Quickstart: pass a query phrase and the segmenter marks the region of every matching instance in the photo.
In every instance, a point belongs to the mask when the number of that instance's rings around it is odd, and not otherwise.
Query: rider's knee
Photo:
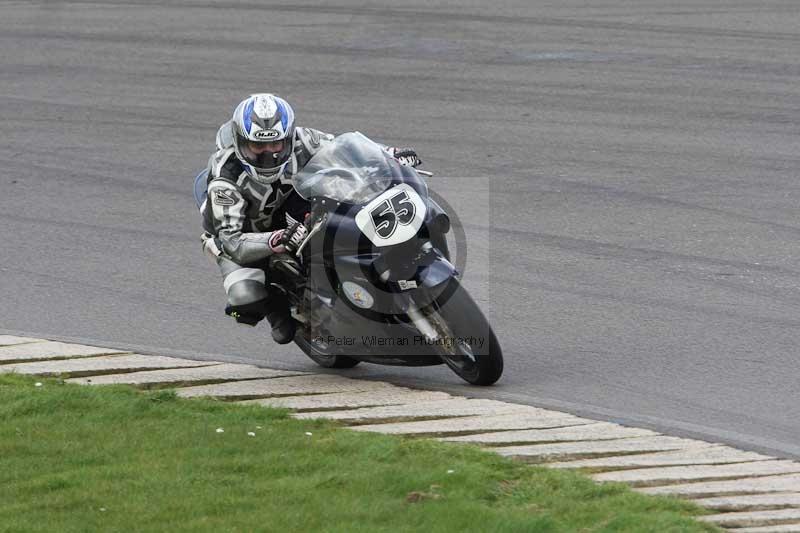
[[[265,275],[263,271],[258,269],[239,268],[227,274],[224,280],[224,286],[228,299],[227,314],[235,318],[237,322],[254,325],[264,318],[268,311],[267,303],[269,295],[265,283]]]
[[[262,283],[254,281],[241,281],[230,286],[227,290],[228,302],[232,305],[238,306],[247,305],[268,298],[268,292],[266,286]]]

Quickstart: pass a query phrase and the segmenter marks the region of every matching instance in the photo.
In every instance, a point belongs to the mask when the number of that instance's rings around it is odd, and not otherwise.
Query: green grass
[[[352,532],[398,531],[671,532],[716,531],[691,519],[700,509],[679,500],[641,496],[620,485],[597,485],[579,474],[530,467],[471,447],[353,432],[319,421],[299,421],[288,418],[285,411],[206,400],[182,400],[169,391],[144,393],[125,387],[89,387],[3,374],[0,378],[0,532],[166,531],[171,532],[335,531]]]

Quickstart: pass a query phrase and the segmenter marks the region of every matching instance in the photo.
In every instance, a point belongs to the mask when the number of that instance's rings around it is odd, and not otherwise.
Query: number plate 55
[[[362,208],[355,218],[357,225],[376,247],[395,245],[406,241],[415,236],[422,224],[426,213],[426,204],[413,188],[406,184],[401,184],[386,191]]]

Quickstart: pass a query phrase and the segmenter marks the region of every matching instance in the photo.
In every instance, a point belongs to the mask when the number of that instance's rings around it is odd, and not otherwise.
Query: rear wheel
[[[343,355],[332,353],[333,348],[320,337],[315,339],[307,340],[299,331],[294,340],[295,342],[305,354],[319,365],[326,368],[351,368],[359,364],[359,360]]]
[[[467,291],[457,280],[453,279],[450,283],[454,284],[442,293],[448,297],[434,303],[424,314],[439,337],[439,341],[434,343],[435,350],[447,366],[463,379],[473,385],[491,385],[501,377],[503,370],[503,357],[499,343],[488,321]]]

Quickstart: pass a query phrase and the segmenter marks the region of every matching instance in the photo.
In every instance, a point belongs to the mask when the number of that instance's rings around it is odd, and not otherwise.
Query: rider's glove
[[[221,243],[218,239],[206,231],[201,237],[203,251],[212,262],[216,264],[216,258],[224,254]]]
[[[284,229],[280,229],[272,232],[268,241],[268,245],[273,253],[285,253],[286,251],[285,247],[282,241],[283,235],[286,230]]]
[[[410,148],[390,148],[391,154],[401,165],[415,167],[420,166],[422,162],[414,149]]]
[[[270,247],[274,253],[292,253],[296,252],[308,234],[307,228],[301,223],[294,223],[287,228],[274,231],[270,237],[269,242]]]

